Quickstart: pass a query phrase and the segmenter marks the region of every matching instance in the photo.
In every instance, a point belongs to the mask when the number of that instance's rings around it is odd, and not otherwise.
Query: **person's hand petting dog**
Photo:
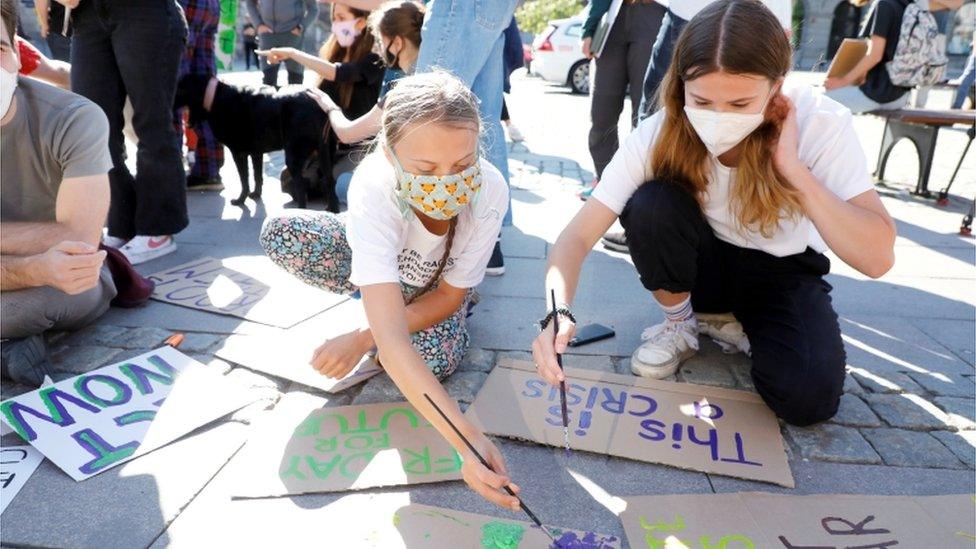
[[[338,110],[339,108],[329,95],[318,88],[306,90],[306,94],[310,97],[315,100],[322,110],[327,114],[334,110]]]
[[[289,47],[278,47],[265,50],[255,50],[255,54],[266,58],[270,64],[276,64],[291,59],[293,55],[296,51],[295,48]]]
[[[310,362],[313,368],[326,377],[333,379],[338,379],[347,375],[360,361],[363,357],[373,346],[368,327],[364,329],[358,329],[328,340],[316,349]]]

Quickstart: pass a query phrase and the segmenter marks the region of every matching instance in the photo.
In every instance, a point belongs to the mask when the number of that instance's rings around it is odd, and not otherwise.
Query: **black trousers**
[[[807,425],[830,418],[836,413],[844,382],[846,358],[837,317],[829,294],[831,287],[822,277],[829,272],[830,264],[827,257],[809,248],[801,254],[777,257],[761,251],[737,247],[718,239],[704,218],[697,202],[682,186],[671,182],[651,181],[642,185],[629,201],[620,217],[634,263],[647,290],[661,289],[676,293],[690,291],[694,311],[709,313],[732,312],[741,323],[750,341],[753,362],[752,377],[758,393],[779,417],[791,424]]]
[[[175,234],[188,225],[185,173],[182,165],[180,141],[174,128],[172,115],[178,68],[186,46],[187,26],[181,9],[175,0],[150,0],[134,3],[117,0],[85,0],[72,12],[73,34],[71,52],[72,69],[71,73],[72,89],[100,106],[109,120],[109,147],[114,167],[110,172],[111,200],[108,223],[109,235],[122,238]],[[126,155],[123,133],[123,107],[127,95],[135,109],[132,123],[139,139],[136,162],[137,172],[134,177],[125,165]]]
[[[642,94],[642,84],[654,43],[666,9],[656,2],[634,3],[624,2],[608,35],[602,52],[594,63],[594,72],[591,76],[591,127],[588,138],[588,145],[598,179],[618,148],[618,123],[626,98],[630,98],[633,127],[637,123]]]

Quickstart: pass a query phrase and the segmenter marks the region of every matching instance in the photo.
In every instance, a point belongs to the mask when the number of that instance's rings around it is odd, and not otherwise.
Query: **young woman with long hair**
[[[498,170],[480,156],[479,139],[482,127],[476,98],[461,81],[441,71],[405,77],[388,93],[376,149],[357,167],[349,193],[349,208],[345,218],[326,212],[294,210],[265,222],[260,241],[272,261],[307,283],[339,294],[361,293],[366,322],[320,345],[311,358],[311,366],[327,377],[342,378],[375,348],[381,365],[403,394],[460,453],[464,460],[463,475],[471,487],[490,500],[513,510],[518,500],[499,491],[508,481],[502,456],[490,440],[473,426],[439,382],[457,369],[470,345],[465,316],[475,288],[482,280],[508,204],[508,187]],[[492,464],[495,472],[483,467],[424,397],[427,393]]]
[[[632,370],[639,375],[663,379],[697,351],[700,331],[746,350],[751,348],[752,376],[757,391],[776,414],[791,424],[804,425],[827,419],[837,411],[845,373],[845,353],[828,283],[823,278],[829,271],[828,249],[866,276],[879,277],[892,267],[895,226],[875,192],[849,110],[810,88],[783,83],[791,66],[791,47],[777,18],[758,0],[718,0],[690,20],[676,44],[673,60],[659,92],[662,110],[640,123],[611,161],[592,197],[563,231],[550,254],[545,288],[555,290],[561,316],[555,341],[550,317],[532,347],[539,373],[555,385],[563,377],[554,355],[564,350],[575,328],[569,312],[583,261],[594,244],[619,216],[640,280],[664,311],[665,321],[645,330],[643,344],[632,354]],[[695,311],[714,315],[697,319]]]

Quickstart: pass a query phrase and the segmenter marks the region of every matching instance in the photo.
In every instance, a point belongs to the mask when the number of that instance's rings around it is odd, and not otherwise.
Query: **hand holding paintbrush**
[[[564,446],[567,453],[570,449],[568,424],[569,426],[565,378],[563,374],[560,380],[560,388],[561,406],[564,440]],[[555,295],[555,290],[551,290],[552,318],[554,337],[553,345],[556,352],[556,361],[561,373],[563,370],[562,357],[557,347],[557,343],[555,339],[559,332],[559,313],[557,307]]]

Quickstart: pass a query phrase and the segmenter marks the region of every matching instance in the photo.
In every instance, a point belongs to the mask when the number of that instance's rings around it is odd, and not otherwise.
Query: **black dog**
[[[217,140],[230,149],[241,179],[242,188],[239,197],[230,202],[240,207],[248,196],[256,200],[261,197],[263,182],[263,153],[284,149],[286,166],[293,177],[290,193],[299,209],[307,207],[309,181],[303,176],[303,169],[313,153],[318,153],[320,162],[328,162],[332,157],[330,145],[323,140],[327,119],[325,114],[313,99],[297,88],[278,91],[269,86],[237,86],[218,81],[210,111],[204,108],[204,98],[211,76],[187,75],[179,81],[174,108],[189,107],[191,125],[201,121],[208,122]],[[330,170],[324,169],[328,174],[319,180],[328,211],[339,212],[339,202]],[[256,189],[249,193],[248,156],[252,161]]]

